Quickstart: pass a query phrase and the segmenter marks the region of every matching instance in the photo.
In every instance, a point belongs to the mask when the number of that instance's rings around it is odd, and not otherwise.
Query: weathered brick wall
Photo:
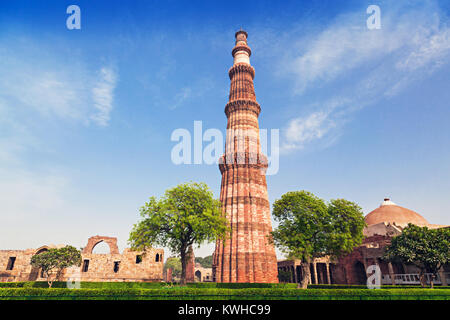
[[[6,282],[15,281],[15,279],[22,279],[31,272],[31,268],[30,261],[33,254],[35,250],[0,250],[0,282]],[[13,270],[7,270],[7,268],[10,257],[16,258],[14,265]]]
[[[149,249],[145,254],[127,249],[125,249],[121,255],[117,249],[111,254],[96,254],[91,252],[96,244],[100,242],[97,235],[96,239],[88,241],[88,245],[97,242],[92,246],[90,245],[86,246],[82,253],[82,265],[79,267],[72,267],[67,269],[61,277],[62,281],[73,279],[83,281],[163,281],[163,273],[164,249]],[[30,265],[32,256],[42,251],[56,246],[48,246],[37,249],[17,250],[4,250],[0,251],[0,282],[21,281],[44,281],[45,279],[41,277],[40,271]],[[16,257],[13,270],[6,270],[10,257]],[[108,238],[112,247],[117,247],[116,238],[103,237]],[[89,265],[86,272],[83,271],[84,261],[89,261]],[[118,268],[115,273],[115,263],[118,262]],[[142,256],[137,262],[137,256]]]

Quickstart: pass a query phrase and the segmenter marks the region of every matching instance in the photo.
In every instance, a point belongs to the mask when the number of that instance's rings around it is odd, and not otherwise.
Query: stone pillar
[[[331,284],[330,270],[329,263],[326,263],[326,270],[327,280],[327,284]]]
[[[442,286],[446,286],[448,285],[446,280],[446,276],[444,268],[445,267],[441,267],[438,272],[439,276],[441,280]]]
[[[392,264],[391,262],[388,263],[389,277],[390,275],[392,285],[395,285],[395,276]]]
[[[313,262],[313,266],[314,280],[314,284],[318,284],[317,269],[316,262]]]
[[[167,270],[166,268],[165,277],[165,282],[172,282],[172,268],[168,268]]]
[[[294,261],[294,268],[293,266],[294,270],[294,282],[297,283],[298,283],[297,274],[297,267]]]
[[[189,249],[188,253],[189,257],[188,258],[188,262],[186,268],[186,281],[187,283],[191,282],[195,282],[195,258],[192,246],[190,246]]]

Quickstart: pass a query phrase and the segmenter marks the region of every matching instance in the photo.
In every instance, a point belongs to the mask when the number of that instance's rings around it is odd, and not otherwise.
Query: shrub
[[[155,289],[167,287],[169,283],[161,282],[83,282],[81,284],[81,289],[129,289],[133,288],[138,289]],[[261,283],[225,283],[203,282],[196,283],[187,283],[186,287],[193,288],[209,288],[211,289],[216,288],[231,289],[254,288],[290,288],[294,289],[298,286],[294,283],[281,283],[277,284]],[[29,282],[14,282],[0,283],[0,287],[19,288],[19,287],[30,288],[48,288],[48,283],[43,281],[35,282],[31,281]],[[67,288],[66,282],[54,282],[52,288]],[[176,284],[175,287],[179,287]]]
[[[332,284],[310,284],[309,286],[308,284],[308,289],[367,289],[369,288],[365,285],[352,285]],[[419,285],[383,285],[382,284],[381,289],[425,289]],[[450,289],[450,286],[435,286],[436,288],[443,289]]]
[[[122,289],[87,289],[39,288],[0,288],[0,299],[20,300],[31,299],[45,300],[49,299],[66,300],[148,300],[252,300],[369,300],[450,300],[450,291],[445,289],[401,289],[379,290],[355,289],[313,289],[259,288],[230,289],[218,288],[207,288],[176,287],[172,288],[150,289],[138,289],[134,288]]]

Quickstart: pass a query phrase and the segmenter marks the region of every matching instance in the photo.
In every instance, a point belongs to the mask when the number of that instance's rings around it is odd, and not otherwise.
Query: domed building
[[[410,223],[422,227],[427,227],[431,229],[446,227],[449,226],[442,225],[430,224],[423,216],[416,212],[393,203],[389,198],[385,198],[379,207],[369,213],[365,217],[365,221],[367,225],[363,231],[365,237],[362,244],[358,247],[349,255],[340,259],[338,264],[340,272],[336,273],[340,283],[353,284],[366,284],[367,277],[366,273],[367,267],[374,264],[380,267],[382,275],[382,284],[390,285],[401,284],[419,284],[419,271],[415,266],[396,263],[389,263],[381,259],[385,248],[390,242],[393,237],[399,235],[406,226]],[[449,281],[448,265],[440,274],[438,281],[435,283],[446,285]],[[426,275],[428,282],[431,278],[431,274]]]
[[[368,226],[373,225],[384,222],[398,225],[399,226],[405,226],[410,223],[420,226],[427,226],[429,225],[428,221],[419,214],[411,210],[397,205],[388,198],[385,198],[383,202],[380,207],[372,211],[367,215],[366,214],[365,220]]]
[[[387,285],[412,284],[419,284],[419,271],[415,266],[396,263],[390,263],[381,259],[385,248],[391,241],[392,237],[399,235],[406,226],[410,223],[423,227],[425,226],[431,229],[449,227],[445,225],[430,224],[423,216],[414,211],[396,204],[386,197],[379,207],[369,213],[365,217],[366,226],[363,231],[364,237],[363,243],[355,249],[350,254],[335,261],[326,257],[315,259],[311,265],[311,283],[316,284],[355,284],[365,285],[367,281],[366,269],[371,265],[379,265],[382,276],[382,284]],[[280,270],[292,272],[291,282],[301,282],[301,260],[286,260],[277,262]],[[450,285],[450,266],[446,265],[439,274],[436,284]],[[426,274],[427,281],[431,280],[431,274]]]

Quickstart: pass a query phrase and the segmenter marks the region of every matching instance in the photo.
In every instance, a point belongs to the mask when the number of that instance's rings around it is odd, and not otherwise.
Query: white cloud
[[[2,40],[4,44],[0,48],[0,100],[3,109],[9,108],[11,117],[22,124],[31,119],[35,119],[37,115],[42,120],[54,120],[75,121],[85,124],[94,123],[102,126],[107,125],[112,107],[117,78],[116,72],[110,67],[101,66],[97,69],[88,68],[81,59],[76,56],[66,56],[66,52],[59,53],[29,39],[22,40],[16,43],[6,38]]]
[[[294,95],[302,95],[314,89],[321,90],[321,98],[313,106],[309,106],[310,114],[296,117],[288,122],[283,131],[282,147],[286,150],[303,149],[306,145],[325,138],[335,140],[338,130],[347,120],[347,116],[353,112],[376,102],[383,97],[391,97],[398,94],[413,83],[427,77],[450,62],[450,29],[436,6],[429,3],[420,8],[411,9],[397,8],[389,11],[382,8],[382,30],[367,30],[359,12],[342,16],[312,39],[303,40],[300,55],[286,58],[282,69],[293,75],[295,84]],[[339,100],[335,95],[334,90],[339,87]]]
[[[421,43],[404,59],[398,62],[396,66],[399,69],[405,69],[411,71],[427,66],[431,64],[434,68],[448,62],[448,56],[450,49],[450,29],[443,29],[421,40]]]
[[[313,140],[322,138],[335,124],[332,120],[328,119],[328,113],[321,111],[310,114],[310,115],[304,118],[297,118],[290,121],[287,128],[286,133],[286,137],[288,144],[284,145],[284,149],[302,148],[304,144],[309,142]]]
[[[101,126],[106,126],[110,119],[110,113],[113,107],[114,90],[116,86],[117,77],[114,71],[110,68],[103,67],[100,71],[100,78],[92,90],[93,97],[94,103],[94,107],[97,111],[96,114],[92,115],[91,119]]]
[[[65,56],[66,52],[58,52],[50,49],[44,44],[39,44],[27,38],[23,38],[19,41],[12,41],[3,35],[0,47],[0,164],[4,167],[11,164],[18,165],[27,151],[33,151],[46,152],[48,147],[42,137],[42,132],[40,128],[60,122],[76,123],[84,125],[95,125],[104,126],[108,125],[110,118],[110,113],[114,104],[114,93],[118,77],[113,67],[100,66],[95,69],[88,68],[78,56]]]
[[[0,211],[3,231],[0,238],[2,245],[13,248],[20,241],[25,246],[34,241],[23,233],[40,234],[44,238],[45,229],[63,225],[68,227],[64,234],[72,232],[72,223],[78,219],[71,219],[84,212],[78,201],[72,199],[74,192],[72,185],[73,177],[67,168],[56,169],[58,165],[53,156],[55,152],[54,147],[48,137],[59,123],[103,126],[108,124],[117,80],[117,74],[109,67],[88,68],[77,55],[71,55],[48,48],[43,44],[37,44],[30,40],[10,41],[4,34],[0,39]],[[74,214],[68,218],[68,212]]]

